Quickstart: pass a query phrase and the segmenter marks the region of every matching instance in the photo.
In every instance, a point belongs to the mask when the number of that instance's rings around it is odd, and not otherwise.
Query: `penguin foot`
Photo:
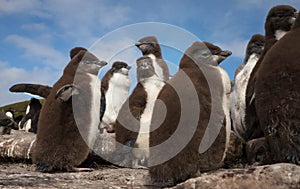
[[[300,155],[298,153],[294,152],[292,152],[288,153],[288,154],[285,158],[286,162],[291,163],[298,165],[300,165]]]
[[[47,173],[53,172],[53,168],[49,166],[48,166],[45,164],[38,162],[36,164],[36,171],[40,172]]]
[[[135,169],[146,169],[144,170],[148,169],[148,167],[141,165],[135,165],[133,164],[132,168]]]

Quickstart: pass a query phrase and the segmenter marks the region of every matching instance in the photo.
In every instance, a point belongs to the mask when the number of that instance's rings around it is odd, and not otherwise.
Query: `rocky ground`
[[[103,165],[103,160],[96,163],[97,156],[91,154],[90,161],[87,161],[87,167],[92,166],[95,170],[91,172],[67,173],[41,173],[35,171],[35,166],[30,163],[31,159],[32,149],[34,147],[35,135],[30,133],[12,132],[11,135],[4,135],[0,136],[0,188],[26,188],[33,189],[38,188],[42,189],[57,188],[79,189],[94,188],[150,188],[162,188],[168,185],[161,183],[152,183],[147,169],[136,169],[122,168],[111,165]],[[289,188],[296,189],[300,189],[300,166],[284,163],[260,166],[256,165],[248,165],[242,162],[240,157],[242,153],[241,143],[236,140],[232,136],[229,152],[226,157],[230,160],[225,164],[225,168],[207,173],[203,173],[200,177],[190,179],[183,183],[175,184],[171,183],[174,189],[188,188],[191,189],[195,188],[212,189],[254,189],[259,188],[284,189]],[[114,144],[110,141],[111,137],[107,136],[102,136],[97,140],[95,150],[103,151],[109,154]],[[15,159],[19,159],[17,163]]]
[[[24,163],[0,163],[0,188],[27,188],[32,189],[69,188],[67,189],[100,188],[162,188],[163,186],[156,183],[151,183],[147,170],[139,169],[120,168],[110,165],[98,167],[93,172],[67,173],[40,173],[35,171],[35,167],[33,165]],[[222,169],[208,173],[203,173],[201,177],[190,179],[185,182],[173,187],[175,189],[187,188],[224,189],[232,189],[236,188],[249,189],[261,188],[284,189],[289,188],[296,189],[300,189],[300,166],[289,164],[272,164],[274,165],[256,166],[251,166],[246,168]]]
[[[57,188],[80,189],[93,188],[97,189],[102,188],[148,188],[147,183],[148,177],[147,170],[135,170],[123,168],[117,168],[113,166],[106,166],[100,167],[95,170],[91,172],[69,173],[40,173],[35,171],[35,167],[31,164],[15,163],[6,163],[0,165],[0,188],[27,188],[34,189],[38,188],[43,189]],[[149,188],[159,188],[161,187],[150,186]]]

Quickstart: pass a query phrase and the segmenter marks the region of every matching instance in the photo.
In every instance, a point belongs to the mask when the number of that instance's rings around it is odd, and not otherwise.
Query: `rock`
[[[203,189],[237,189],[244,188],[242,189],[265,188],[279,189],[292,188],[296,189],[300,187],[300,166],[284,163],[276,164],[261,166],[255,166],[243,169],[233,169],[225,170],[227,169],[220,170],[214,171],[216,172],[205,173],[201,176],[197,178],[190,179],[183,183],[179,184],[171,189],[180,189],[187,188],[194,189],[192,188]]]
[[[35,134],[17,130],[12,130],[10,135],[0,135],[0,159],[5,159],[26,160],[24,161],[29,160],[31,159],[32,151],[34,147],[35,143],[35,138],[36,138]]]

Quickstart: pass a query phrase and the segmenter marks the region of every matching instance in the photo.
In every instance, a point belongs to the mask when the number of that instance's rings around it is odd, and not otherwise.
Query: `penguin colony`
[[[118,164],[135,168],[148,168],[153,181],[177,183],[196,176],[202,172],[217,169],[224,165],[231,129],[244,144],[254,140],[263,141],[264,151],[268,163],[285,162],[300,164],[300,52],[300,17],[296,8],[286,5],[279,5],[270,9],[265,21],[265,35],[253,34],[247,46],[244,61],[236,70],[234,81],[231,82],[225,70],[218,65],[232,54],[209,42],[195,42],[188,47],[180,60],[178,72],[170,79],[170,73],[157,38],[153,36],[147,36],[137,41],[135,45],[141,52],[142,56],[136,60],[137,83],[130,95],[131,80],[128,74],[131,68],[127,63],[119,61],[113,63],[100,82],[97,76],[99,71],[107,63],[102,61],[82,47],[76,47],[70,51],[70,60],[61,77],[52,87],[35,84],[16,84],[10,88],[10,92],[26,92],[46,98],[43,106],[32,98],[27,113],[21,121],[21,129],[27,120],[31,119],[31,130],[38,134],[33,159],[38,171],[46,172],[63,171],[84,171],[91,170],[77,167],[86,159],[95,140],[96,134],[106,132],[115,133],[116,143],[116,151],[127,151],[121,153],[122,157],[118,157]],[[18,129],[11,113],[0,112],[0,134],[9,134],[12,128]],[[73,106],[84,107],[84,111],[74,111]],[[196,116],[196,119],[185,120],[185,115]],[[244,156],[257,156],[254,150]],[[81,120],[75,120],[74,115],[80,116]],[[171,156],[165,160],[166,154]]]

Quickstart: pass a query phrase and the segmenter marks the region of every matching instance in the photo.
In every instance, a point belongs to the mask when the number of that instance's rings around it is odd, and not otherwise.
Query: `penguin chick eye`
[[[275,17],[279,18],[283,18],[285,16],[281,14],[280,14]]]
[[[212,54],[210,52],[206,51],[205,51],[201,53],[201,57],[206,58],[207,58]]]

